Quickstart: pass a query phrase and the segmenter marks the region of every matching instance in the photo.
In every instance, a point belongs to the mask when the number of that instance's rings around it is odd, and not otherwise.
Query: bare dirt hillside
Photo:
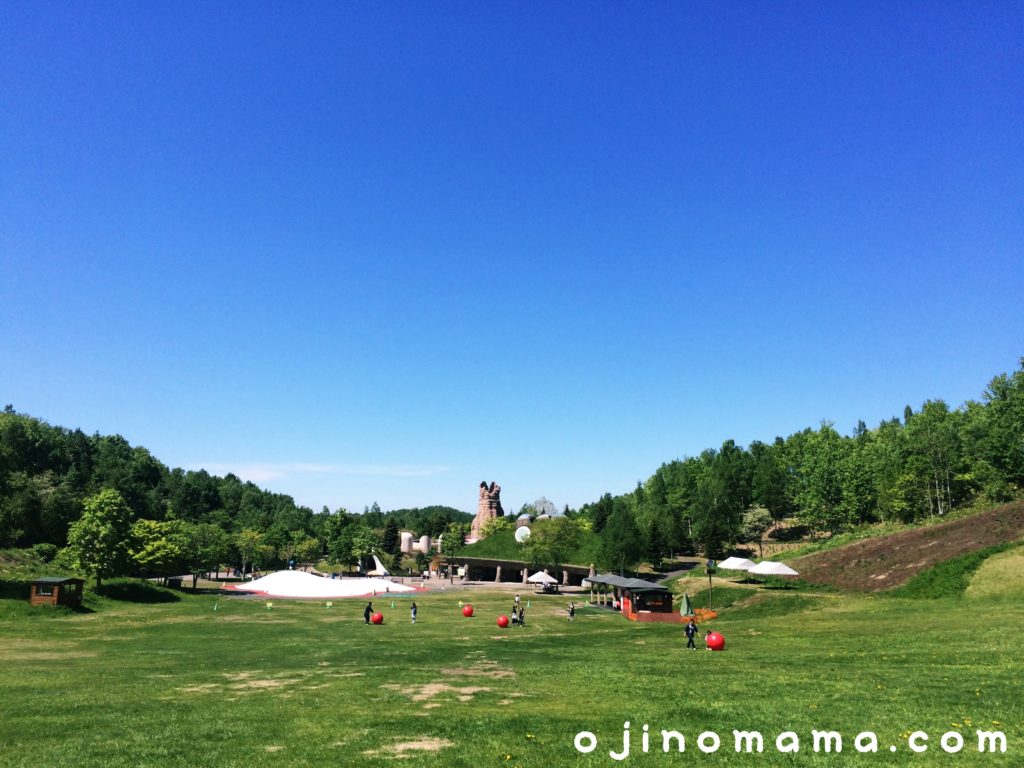
[[[803,579],[811,583],[832,585],[845,590],[870,592],[890,589],[901,585],[917,574],[939,563],[984,547],[1024,538],[1024,501],[1012,503],[987,512],[952,521],[910,530],[882,537],[857,542],[828,551],[797,558],[791,563]]]

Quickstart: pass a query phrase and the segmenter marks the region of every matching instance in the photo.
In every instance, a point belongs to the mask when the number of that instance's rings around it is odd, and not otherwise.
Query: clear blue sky
[[[172,466],[234,472],[315,509],[449,505],[473,511],[479,480],[499,481],[507,509],[544,495],[562,507],[629,490],[665,462],[734,440],[770,440],[831,419],[844,434],[939,397],[955,406],[980,395],[993,375],[1016,369],[1024,341],[1024,3],[741,3],[56,3],[10,0],[0,10],[0,402],[62,426],[123,435]]]

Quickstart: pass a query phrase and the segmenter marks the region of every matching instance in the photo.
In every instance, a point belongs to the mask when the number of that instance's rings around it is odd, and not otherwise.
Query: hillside
[[[1017,501],[990,511],[948,522],[909,530],[886,536],[865,540],[793,560],[792,565],[808,583],[830,585],[844,590],[870,592],[886,590],[900,586],[919,573],[948,560],[987,547],[1021,539],[1024,535],[1024,501]]]
[[[524,561],[529,559],[522,546],[514,540],[514,531],[507,530],[495,533],[482,540],[467,546],[459,553],[463,556]],[[577,547],[565,555],[564,564],[588,565],[597,561],[600,544],[599,536],[589,531],[581,531]],[[536,523],[533,528],[539,528]]]

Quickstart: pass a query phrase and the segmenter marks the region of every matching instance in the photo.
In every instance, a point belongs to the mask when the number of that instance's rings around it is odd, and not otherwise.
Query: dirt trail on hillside
[[[791,563],[803,579],[811,583],[831,585],[844,590],[872,592],[894,588],[901,585],[917,574],[939,563],[984,547],[1024,538],[1024,502],[1015,502],[991,511],[944,523],[918,528],[887,536],[857,542],[828,551],[798,558]]]

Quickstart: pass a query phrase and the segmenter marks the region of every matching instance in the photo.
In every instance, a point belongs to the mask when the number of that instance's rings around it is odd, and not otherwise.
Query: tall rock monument
[[[478,508],[476,515],[471,525],[471,538],[481,538],[481,530],[487,522],[495,518],[504,516],[504,511],[500,502],[500,486],[493,480],[489,486],[484,480],[480,484]]]

